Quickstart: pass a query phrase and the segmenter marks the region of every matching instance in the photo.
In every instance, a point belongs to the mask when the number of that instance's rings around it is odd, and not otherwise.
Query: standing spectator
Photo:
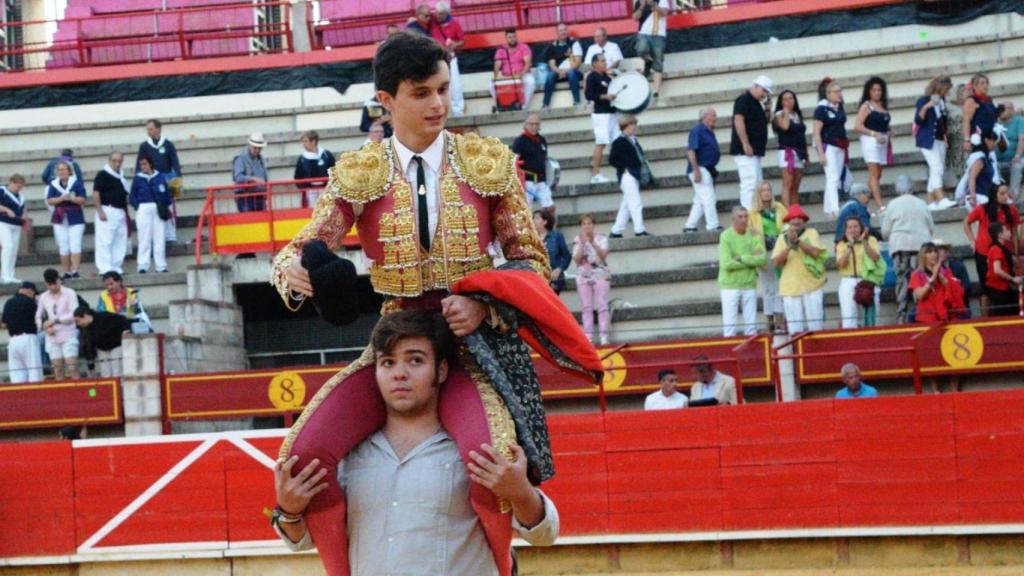
[[[839,243],[846,235],[846,221],[850,218],[858,219],[861,223],[863,229],[868,231],[869,235],[880,236],[877,230],[873,229],[870,222],[871,217],[867,207],[871,198],[869,188],[860,182],[852,186],[850,192],[850,199],[842,208],[837,219],[835,234],[835,243]]]
[[[154,170],[150,159],[144,156],[140,163],[140,171],[134,176],[128,200],[135,211],[138,234],[138,250],[137,271],[141,274],[147,273],[152,257],[155,261],[157,273],[167,273],[166,250],[164,227],[169,217],[170,194],[162,174]]]
[[[876,325],[880,293],[880,283],[884,279],[885,263],[881,256],[881,250],[878,242],[858,218],[850,217],[845,220],[845,235],[836,245],[836,264],[841,276],[838,294],[841,316],[841,325],[843,329],[856,328],[861,325],[870,327]],[[873,289],[874,295],[870,306],[857,302],[855,295],[858,285],[866,281],[874,285]],[[861,306],[865,308],[864,321],[858,322],[858,311]]]
[[[947,137],[949,126],[949,108],[945,98],[952,86],[949,76],[939,76],[932,79],[927,86],[924,95],[917,100],[914,119],[915,142],[927,162],[929,173],[927,188],[929,208],[933,210],[944,210],[957,205],[954,201],[945,197],[944,186],[944,172],[948,141]]]
[[[533,212],[533,223],[540,239],[544,243],[549,259],[551,270],[549,283],[555,294],[560,294],[565,288],[565,273],[572,260],[572,255],[568,248],[563,234],[559,231],[554,229],[555,219],[551,213],[543,210],[538,210]]]
[[[465,104],[458,59],[458,52],[465,45],[465,34],[460,24],[452,15],[449,3],[442,1],[435,5],[434,21],[430,29],[431,35],[444,47],[450,56],[449,68],[450,72],[449,92],[451,99],[450,113],[454,117],[461,117],[465,111]]]
[[[610,233],[610,238],[621,238],[627,223],[632,220],[635,237],[649,236],[645,229],[643,217],[643,207],[640,189],[653,185],[653,177],[644,153],[636,138],[638,119],[630,114],[619,117],[618,124],[621,134],[614,140],[609,157],[609,163],[616,169],[618,181],[623,195],[614,225]]]
[[[943,266],[940,253],[932,242],[927,242],[921,247],[918,259],[918,266],[911,276],[909,288],[917,305],[914,321],[922,323],[944,322],[954,317],[955,311],[963,309],[963,288],[949,270]],[[935,378],[929,378],[932,393],[940,393],[939,381]],[[957,376],[950,376],[952,390],[959,390],[959,382]]]
[[[845,128],[846,117],[841,87],[827,76],[819,85],[819,101],[814,114],[814,139],[819,161],[822,165],[826,178],[823,207],[826,216],[833,219],[837,218],[839,207],[839,191],[845,188],[844,184],[847,173],[848,150],[849,142]]]
[[[766,255],[772,254],[783,226],[787,208],[775,199],[770,181],[762,181],[758,186],[754,211],[750,212],[750,228],[752,233],[763,240]],[[772,258],[766,257],[766,266],[759,271],[759,282],[762,293],[762,308],[767,320],[769,331],[773,333],[782,329],[784,322],[784,309],[782,297],[779,293],[779,278]]]
[[[976,134],[981,135],[994,131],[998,116],[997,110],[988,93],[990,85],[988,77],[983,74],[976,74],[972,78],[968,87],[967,97],[963,105],[962,130],[962,148],[964,152],[971,152],[972,146],[971,137]]]
[[[41,175],[41,178],[44,185],[47,185],[57,176],[56,171],[57,165],[62,162],[69,164],[72,168],[76,177],[79,181],[83,180],[81,168],[73,156],[73,150],[66,148],[61,150],[60,155],[50,160]]]
[[[772,122],[773,130],[777,134],[779,149],[779,167],[782,171],[783,186],[782,191],[782,203],[786,206],[799,200],[799,191],[806,162],[809,158],[806,135],[807,129],[796,94],[791,90],[784,90],[778,97]]]
[[[96,308],[98,312],[108,312],[122,315],[132,320],[141,323],[152,332],[151,322],[139,298],[138,289],[125,287],[123,283],[123,277],[117,272],[111,271],[104,274],[102,278],[105,288],[100,294]]]
[[[161,120],[151,119],[146,122],[147,139],[140,144],[136,159],[135,172],[140,171],[139,160],[145,154],[152,161],[154,170],[163,175],[171,194],[171,202],[168,207],[171,215],[165,227],[166,240],[172,244],[176,242],[176,209],[175,200],[181,196],[183,185],[181,168],[176,148],[172,142],[163,137]]]
[[[125,332],[131,332],[132,320],[122,315],[106,312],[93,311],[87,306],[79,306],[74,312],[75,323],[80,331],[87,334],[90,341],[96,350],[96,359],[100,374],[102,378],[118,377],[122,376],[122,337]]]
[[[603,234],[595,233],[593,218],[590,214],[585,214],[580,217],[580,234],[574,238],[573,259],[577,266],[577,289],[581,303],[583,330],[589,340],[593,341],[593,318],[596,307],[598,317],[600,344],[606,346],[609,342],[611,317],[609,306],[610,282],[611,274],[607,262],[607,257],[609,252],[608,239]]]
[[[585,93],[586,99],[594,104],[591,115],[593,131],[595,139],[595,146],[592,157],[592,173],[591,184],[607,183],[608,179],[600,173],[601,162],[605,146],[609,144],[619,136],[619,127],[614,110],[611,105],[614,96],[607,93],[611,79],[607,72],[605,55],[599,54],[593,59],[593,70],[586,78]]]
[[[1002,128],[1006,139],[1006,150],[999,151],[997,155],[1001,170],[1007,173],[1010,186],[1010,192],[1015,201],[1020,201],[1021,184],[1024,173],[1024,161],[1021,160],[1024,153],[1024,110],[1017,110],[1012,102],[1008,102],[1002,108],[999,118],[999,124]]]
[[[998,169],[998,164],[994,153],[998,139],[994,131],[987,131],[981,137],[972,135],[972,140],[976,143],[965,164],[967,171],[957,188],[958,198],[962,198],[969,208],[989,202],[993,187],[997,182],[1001,182]]]
[[[363,145],[373,142],[378,144],[382,143],[385,138],[385,124],[378,122],[371,124],[366,140],[363,143]]]
[[[512,150],[520,157],[520,165],[525,177],[525,189],[528,205],[536,201],[540,203],[542,209],[553,215],[555,211],[555,206],[550,188],[546,182],[547,159],[548,149],[546,139],[540,134],[541,122],[539,114],[530,112],[524,124],[524,132],[512,143]]]
[[[382,104],[378,101],[376,95],[364,101],[361,114],[360,131],[366,133],[370,133],[373,126],[379,124],[383,129],[383,138],[389,138],[393,135],[391,116],[384,108]]]
[[[963,309],[958,311],[957,317],[966,319],[971,317],[971,309],[970,298],[972,283],[967,268],[961,260],[952,254],[952,248],[950,244],[939,238],[935,238],[932,243],[935,245],[939,252],[940,260],[949,271],[960,283],[964,291],[964,305]]]
[[[991,268],[988,257],[993,244],[993,239],[989,234],[990,224],[999,223],[1009,228],[1012,238],[1018,242],[1019,236],[1018,232],[1022,222],[1018,210],[1012,203],[1007,184],[1002,184],[996,191],[995,200],[982,205],[977,205],[968,213],[963,222],[964,233],[970,243],[974,248],[974,256],[978,281],[981,288],[980,306],[982,316],[988,316],[991,301],[988,288],[987,276]],[[972,223],[977,223],[978,227],[976,235],[972,227]]]
[[[965,171],[964,161],[965,157],[964,149],[961,142],[964,137],[963,126],[963,109],[968,96],[968,87],[963,83],[957,85],[955,96],[955,104],[949,106],[949,116],[947,124],[947,150],[944,174],[944,185],[955,186],[961,179]],[[971,137],[967,134],[966,138]]]
[[[564,80],[568,81],[575,106],[580,105],[580,83],[582,79],[581,67],[583,52],[580,43],[569,35],[568,26],[564,23],[559,23],[556,27],[556,39],[545,51],[544,60],[548,65],[548,72],[545,83],[542,108],[548,108],[557,82]]]
[[[53,207],[51,218],[65,279],[78,278],[81,260],[82,244],[85,228],[84,212],[82,207],[86,202],[86,192],[82,181],[75,177],[70,164],[62,161],[56,165],[56,176],[49,184],[46,195],[47,204]]]
[[[658,99],[661,84],[663,79],[663,65],[667,39],[667,18],[670,5],[668,0],[634,0],[634,6],[633,19],[639,21],[639,28],[636,41],[636,54],[645,61],[645,75],[649,75],[653,71],[652,87],[653,97]]]
[[[35,320],[37,329],[45,332],[45,346],[53,367],[56,380],[78,379],[79,338],[74,321],[74,312],[78,305],[78,297],[74,290],[64,286],[57,270],[49,268],[44,271],[44,280],[48,289],[39,297]]]
[[[122,169],[123,155],[119,152],[114,152],[109,155],[107,165],[95,176],[92,194],[93,203],[96,209],[95,232],[95,262],[98,273],[102,275],[111,270],[121,273],[128,246],[128,195],[130,187]]]
[[[697,231],[697,226],[701,218],[705,219],[706,229],[710,231],[721,230],[717,212],[717,201],[714,184],[714,179],[718,176],[717,166],[721,156],[720,147],[713,129],[717,116],[715,108],[704,108],[699,113],[699,123],[689,132],[687,153],[688,159],[687,174],[694,188],[694,198],[690,213],[684,226],[684,233],[692,233]]]
[[[431,36],[430,29],[432,25],[432,20],[431,7],[426,4],[419,4],[416,7],[414,16],[409,18],[406,27],[407,32],[416,33],[429,37]]]
[[[624,60],[622,52],[618,44],[608,40],[607,28],[599,27],[595,29],[594,40],[594,44],[588,47],[583,60],[584,65],[591,68],[593,60],[596,55],[601,54],[605,55],[607,73],[612,74],[620,73],[619,64]]]
[[[868,184],[880,212],[885,208],[882,200],[880,184],[883,166],[888,166],[892,153],[890,124],[892,119],[888,109],[888,96],[887,85],[883,78],[873,76],[865,84],[855,124],[855,130],[861,134],[860,141],[863,157],[868,167],[869,175]]]
[[[7,186],[0,186],[0,283],[8,284],[22,282],[15,277],[17,258],[23,229],[26,222],[24,215],[24,199],[20,193],[25,183],[25,178],[19,174],[13,174],[8,180]]]
[[[303,132],[300,141],[303,149],[296,163],[293,179],[298,180],[317,178],[328,178],[330,169],[335,165],[335,157],[331,152],[319,146],[319,134],[314,129]],[[320,183],[299,183],[296,187],[306,190],[301,199],[302,207],[314,207],[327,181]]]
[[[686,408],[688,404],[688,398],[677,390],[678,380],[676,372],[671,369],[663,369],[658,372],[658,378],[660,389],[650,394],[645,398],[644,407],[645,411],[659,410],[678,409]]]
[[[718,405],[734,405],[738,404],[735,379],[714,369],[707,356],[702,354],[695,357],[694,361],[704,361],[693,366],[696,374],[696,381],[690,388],[690,403],[702,400],[716,400]]]
[[[757,183],[762,180],[763,158],[766,152],[768,131],[767,126],[772,114],[771,107],[772,80],[763,74],[755,79],[751,88],[740,95],[734,102],[730,153],[734,158],[739,178],[740,204],[749,210],[753,205],[754,194]]]
[[[249,137],[247,147],[239,152],[233,160],[233,181],[237,184],[254,184],[250,186],[236,190],[236,202],[239,212],[265,211],[266,199],[262,193],[266,191],[265,184],[269,178],[265,160],[262,156],[262,150],[267,144],[262,132],[254,132]]]
[[[985,280],[985,284],[989,294],[990,302],[990,312],[992,316],[1015,316],[1020,311],[1018,305],[1018,292],[1023,282],[1011,246],[1014,236],[1010,228],[998,222],[993,222],[989,227],[989,235],[993,240],[987,256],[988,269]]]
[[[523,94],[522,109],[527,109],[535,89],[535,78],[532,70],[533,60],[532,53],[529,46],[518,41],[516,30],[508,28],[505,32],[506,45],[497,48],[494,57],[493,78],[489,84],[489,91],[493,99],[496,97],[495,80],[512,79],[522,84]]]
[[[873,398],[878,396],[878,390],[862,381],[859,367],[855,364],[851,363],[847,363],[842,366],[840,374],[845,386],[837,392],[835,397],[839,399],[862,398]]]
[[[37,291],[34,282],[24,281],[19,287],[17,293],[3,305],[2,322],[8,331],[7,358],[11,384],[43,381],[42,360],[35,319],[37,309],[36,298]]]
[[[789,334],[795,334],[806,330],[817,331],[822,329],[824,320],[823,297],[823,288],[826,282],[824,262],[828,252],[821,245],[818,231],[806,226],[809,218],[800,205],[795,203],[790,205],[784,220],[785,225],[772,253],[772,259],[775,266],[781,269],[779,292],[782,297]]]
[[[926,203],[912,194],[912,181],[908,175],[902,175],[897,179],[895,187],[898,197],[891,201],[882,217],[882,238],[887,241],[894,266],[896,279],[895,290],[897,305],[897,322],[901,324],[906,323],[909,315],[911,295],[908,290],[908,284],[912,271],[918,267],[917,260],[921,246],[931,240],[934,228],[933,218]]]
[[[720,288],[723,328],[723,337],[733,337],[736,333],[737,312],[742,306],[743,320],[743,334],[749,336],[756,333],[757,291],[758,270],[765,266],[766,260],[763,238],[748,232],[749,212],[741,206],[735,206],[732,210],[732,226],[721,233],[718,246],[719,262],[718,282]]]

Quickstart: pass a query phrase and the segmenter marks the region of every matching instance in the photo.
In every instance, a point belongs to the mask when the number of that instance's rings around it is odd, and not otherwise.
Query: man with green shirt
[[[718,281],[720,286],[723,327],[723,337],[735,337],[738,308],[742,307],[743,319],[743,333],[748,336],[756,333],[756,294],[758,270],[767,264],[763,239],[748,231],[749,214],[746,208],[738,205],[732,209],[732,226],[721,233],[719,243],[719,270]]]

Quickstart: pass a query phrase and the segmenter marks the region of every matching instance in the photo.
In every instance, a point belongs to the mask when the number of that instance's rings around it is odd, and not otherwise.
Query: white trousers
[[[753,203],[755,191],[758,184],[763,178],[762,165],[762,157],[758,156],[733,156],[737,169],[739,180],[739,186],[740,202],[743,207],[749,210],[753,209]]]
[[[859,311],[859,305],[855,302],[854,297],[855,287],[862,279],[858,277],[842,277],[839,285],[838,294],[842,325],[842,329],[856,328],[860,326]],[[876,285],[874,293],[874,305],[877,312],[880,299],[880,288]]]
[[[743,334],[749,336],[756,333],[757,298],[756,289],[721,289],[721,299],[723,330],[723,337],[731,337],[736,335],[737,312],[742,307],[743,321]]]
[[[823,289],[819,289],[801,296],[783,297],[788,333],[793,334],[807,330],[817,331],[822,329],[824,320],[823,299]]]
[[[524,99],[523,109],[528,108],[534,92],[536,83],[535,76],[531,70],[524,73],[520,81],[522,82]],[[493,79],[489,82],[488,89],[492,99],[495,98],[495,91],[494,82]]]
[[[629,172],[624,172],[620,184],[620,188],[623,195],[615,222],[612,228],[612,233],[621,234],[628,222],[632,219],[634,232],[638,234],[645,231],[643,216],[643,206],[640,192],[639,183]]]
[[[66,256],[70,254],[80,254],[82,251],[82,245],[85,229],[85,224],[78,224],[72,225],[61,223],[53,225],[56,242],[58,246],[58,251],[60,256]]]
[[[455,117],[463,116],[465,109],[465,105],[458,62],[458,58],[452,57],[450,64],[450,78],[449,91],[451,99],[451,115]]]
[[[99,370],[100,376],[105,378],[118,377],[122,376],[122,349],[120,346],[110,351],[97,350],[97,358],[96,363]]]
[[[37,334],[21,334],[8,339],[8,368],[10,375],[10,380],[12,384],[28,382],[38,382],[43,380],[42,359],[42,353]]]
[[[15,281],[15,270],[22,232],[21,226],[14,225],[6,223],[0,223],[0,282],[5,283],[11,283]]]
[[[694,198],[690,213],[685,224],[685,228],[696,228],[701,218],[705,218],[706,230],[713,230],[720,225],[718,217],[716,204],[717,200],[713,181],[710,173],[705,167],[699,167],[702,182],[694,182],[693,173],[689,175],[694,191]]]
[[[784,313],[783,299],[779,294],[779,282],[775,267],[770,258],[768,258],[767,269],[759,271],[759,283],[762,291],[763,307],[763,313],[767,316]]]
[[[157,207],[154,202],[140,204],[136,212],[136,222],[138,234],[138,271],[148,271],[151,259],[155,260],[156,268],[164,271],[167,267],[166,257],[165,222],[159,217]]]
[[[936,140],[931,149],[919,148],[928,166],[928,180],[927,189],[929,192],[943,188],[943,182],[947,149],[947,144],[942,141]]]
[[[126,214],[125,210],[104,205],[103,210],[106,217],[105,222],[97,217],[95,221],[95,261],[97,269],[100,275],[112,270],[123,274],[122,268],[127,249],[128,233]]]
[[[825,149],[826,165],[824,169],[825,175],[825,185],[823,205],[823,210],[826,215],[837,215],[839,211],[839,198],[841,181],[845,164],[845,153],[843,149],[832,145],[826,145]]]

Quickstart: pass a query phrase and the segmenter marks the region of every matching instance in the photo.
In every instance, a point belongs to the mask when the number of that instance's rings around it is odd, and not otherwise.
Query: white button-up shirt
[[[399,162],[399,166],[408,181],[413,192],[412,205],[418,221],[418,202],[416,186],[417,182],[417,163],[413,161],[413,156],[419,155],[423,160],[428,213],[429,236],[433,239],[437,227],[438,219],[439,191],[439,178],[445,150],[444,132],[442,131],[431,145],[421,153],[417,154],[402,144],[396,136],[392,136],[393,145]]]

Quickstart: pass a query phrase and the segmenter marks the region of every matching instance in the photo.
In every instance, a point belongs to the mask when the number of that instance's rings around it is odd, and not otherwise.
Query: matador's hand
[[[475,331],[487,316],[488,308],[485,304],[467,297],[458,295],[447,296],[442,301],[442,313],[450,328],[457,337],[465,336]]]
[[[298,294],[308,297],[313,297],[313,289],[308,271],[302,265],[300,261],[296,257],[292,262],[288,268],[286,273],[289,289]]]

